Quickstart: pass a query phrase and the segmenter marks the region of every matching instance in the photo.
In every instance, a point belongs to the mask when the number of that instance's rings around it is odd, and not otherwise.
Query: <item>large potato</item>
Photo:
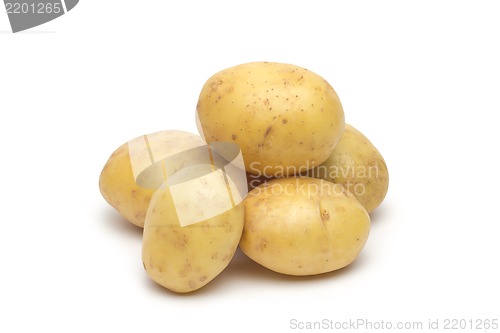
[[[185,164],[180,153],[191,149],[205,145],[204,141],[197,135],[182,131],[166,130],[139,137],[120,146],[110,157],[100,174],[99,187],[104,199],[126,219],[139,227],[143,227],[146,214],[151,197],[155,190],[165,179],[161,166],[158,162],[170,156],[179,155],[175,166],[170,166],[170,170],[178,169]]]
[[[245,224],[240,246],[243,252],[256,262],[276,272],[292,275],[313,275],[332,271],[350,264],[358,256],[368,238],[370,227],[369,215],[353,196],[340,185],[314,178],[295,178],[291,177],[272,180],[252,190],[245,199]]]
[[[236,250],[242,233],[244,218],[242,198],[234,188],[234,184],[227,174],[223,175],[222,171],[212,172],[212,165],[195,165],[184,169],[170,178],[169,182],[161,186],[152,198],[144,226],[142,259],[145,269],[152,280],[166,288],[179,293],[191,292],[202,287],[211,281],[228,265]],[[174,177],[180,181],[176,184],[172,184]]]
[[[382,156],[373,144],[359,131],[346,123],[344,134],[329,158],[320,166],[309,171],[311,176],[334,182],[342,185],[350,191],[369,213],[373,212],[383,201],[388,190],[389,178],[387,166]]]
[[[226,69],[210,77],[202,88],[197,105],[198,128],[200,132],[207,142],[221,141],[235,142],[241,147],[247,172],[268,176],[286,176],[302,172],[320,164],[326,160],[339,140],[344,128],[344,113],[337,94],[327,81],[318,75],[301,67],[287,64],[266,62],[253,62]]]

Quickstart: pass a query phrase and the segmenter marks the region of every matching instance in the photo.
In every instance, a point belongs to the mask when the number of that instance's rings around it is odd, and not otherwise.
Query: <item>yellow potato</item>
[[[320,164],[326,160],[341,137],[344,127],[344,113],[337,94],[327,81],[318,75],[301,67],[288,64],[265,62],[253,62],[226,69],[212,76],[204,85],[200,94],[197,106],[198,129],[207,142],[235,142],[240,146],[245,162],[246,171],[258,175],[281,177],[300,173]]]
[[[243,252],[256,262],[276,272],[291,275],[314,275],[332,271],[349,265],[359,254],[368,238],[370,227],[369,215],[353,196],[340,185],[314,178],[297,178],[293,177],[272,180],[252,190],[245,199],[245,224],[240,246]]]
[[[360,132],[350,125],[346,124],[344,134],[331,155],[322,165],[310,171],[309,175],[315,177],[334,182],[342,185],[350,191],[369,213],[373,212],[383,201],[388,190],[389,178],[387,166],[382,156],[373,144]]]
[[[234,184],[230,178],[220,170],[212,172],[212,165],[194,165],[183,169],[169,179],[169,184],[165,184],[153,195],[144,226],[142,258],[144,266],[151,279],[169,290],[180,293],[190,292],[199,289],[215,278],[228,265],[236,250],[242,233],[244,218],[242,198],[234,188]]]
[[[143,227],[146,214],[151,197],[158,186],[165,180],[164,175],[158,162],[168,157],[174,156],[188,150],[205,145],[204,141],[197,135],[182,131],[166,130],[139,137],[120,146],[110,157],[100,174],[99,187],[104,199],[126,219],[139,227]],[[179,155],[174,166],[170,166],[171,173],[183,165],[182,155]]]

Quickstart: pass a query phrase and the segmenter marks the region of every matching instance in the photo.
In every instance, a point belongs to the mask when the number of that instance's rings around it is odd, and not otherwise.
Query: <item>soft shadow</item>
[[[378,207],[370,214],[370,218],[372,225],[374,224],[383,223],[383,221],[388,219],[389,211],[388,205],[383,203],[382,205]]]
[[[246,280],[284,283],[289,283],[300,284],[315,281],[326,280],[338,278],[352,273],[363,266],[364,257],[362,252],[353,263],[343,268],[330,272],[315,275],[305,276],[295,276],[279,273],[271,270],[257,263],[249,258],[239,249],[238,249],[233,259],[227,268],[207,287],[216,288],[222,287],[231,281],[237,281]]]
[[[14,35],[21,34],[27,34],[25,35],[32,34],[52,34],[57,32],[55,31],[22,31],[15,33],[14,33],[11,31],[0,31],[0,34],[10,34]]]
[[[30,30],[26,31],[22,31],[15,33],[18,34],[53,34],[57,32],[55,31],[33,31]]]
[[[217,277],[201,288],[195,291],[187,293],[176,293],[156,283],[148,277],[146,271],[143,276],[145,286],[154,293],[160,293],[168,297],[184,298],[191,297],[200,297],[204,295],[219,293],[223,289],[227,290],[235,287],[242,281],[249,281],[281,284],[286,283],[302,284],[322,280],[331,280],[354,273],[357,269],[362,269],[364,258],[363,253],[352,263],[346,267],[339,269],[335,271],[311,276],[292,276],[279,273],[270,270],[258,264],[249,258],[238,248],[230,264]],[[228,285],[233,286],[228,288]]]
[[[100,215],[102,220],[106,227],[109,227],[110,230],[116,233],[131,235],[134,237],[142,237],[143,229],[133,224],[124,218],[117,212],[113,208],[107,207],[102,209],[102,211]]]

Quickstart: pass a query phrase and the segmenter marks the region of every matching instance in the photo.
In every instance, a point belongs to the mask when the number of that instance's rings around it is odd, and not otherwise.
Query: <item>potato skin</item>
[[[243,202],[229,210],[212,218],[207,219],[201,222],[181,227],[177,218],[171,192],[168,186],[162,186],[153,196],[146,219],[143,236],[142,258],[145,270],[153,281],[170,290],[179,293],[186,293],[199,289],[214,279],[230,262],[237,248],[243,228],[244,218],[244,211]],[[209,205],[212,203],[195,198],[199,193],[193,193],[194,201]],[[201,193],[210,190],[210,186],[198,189]]]
[[[111,155],[103,168],[99,180],[99,185],[100,191],[105,200],[123,216],[127,220],[136,226],[143,227],[146,214],[152,195],[156,189],[143,187],[137,184],[132,168],[129,147],[131,140],[121,146],[115,151]],[[146,135],[158,143],[154,155],[160,159],[164,158],[195,147],[201,146],[205,144],[201,138],[197,135],[182,131],[171,130],[167,130]],[[136,158],[145,162],[150,162],[149,151],[145,150],[140,152],[136,152]]]
[[[340,185],[314,178],[298,178],[293,177],[272,180],[252,190],[245,199],[245,224],[240,247],[245,254],[258,263],[274,271],[285,274],[299,276],[326,273],[346,266],[355,260],[368,238],[370,227],[369,215],[353,196]]]
[[[350,191],[369,213],[373,212],[382,202],[387,194],[389,183],[389,176],[387,166],[381,154],[369,140],[369,139],[351,125],[346,124],[344,134],[328,159],[320,166],[310,171],[310,175],[316,177],[342,185]]]
[[[245,161],[246,171],[258,175],[282,177],[301,172],[320,164],[328,158],[341,136],[344,126],[344,113],[338,96],[328,82],[318,75],[301,67],[288,64],[268,62],[254,62],[240,65],[223,70],[209,78],[202,88],[197,105],[197,116],[199,120],[199,132],[207,142],[220,141],[234,142],[240,145]]]

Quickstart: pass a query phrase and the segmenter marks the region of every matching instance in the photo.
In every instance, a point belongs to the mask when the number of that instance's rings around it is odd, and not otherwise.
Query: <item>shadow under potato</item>
[[[333,271],[320,274],[303,276],[296,276],[279,273],[271,270],[259,264],[248,257],[238,248],[234,258],[224,273],[233,279],[237,279],[242,277],[246,279],[250,278],[251,279],[282,281],[295,282],[299,283],[301,282],[327,279],[331,279],[336,276],[340,276],[348,273],[353,270],[355,270],[362,258],[362,252],[359,256],[353,263],[343,268]]]
[[[386,209],[388,203],[387,202],[383,202],[381,206],[377,207],[373,212],[368,215],[370,215],[371,225],[373,226],[383,220],[387,220],[387,217],[388,209]]]
[[[106,207],[102,209],[102,216],[101,220],[105,225],[107,227],[114,232],[122,234],[132,235],[133,236],[142,238],[143,228],[137,226],[128,221],[123,217],[115,210],[110,207]]]

